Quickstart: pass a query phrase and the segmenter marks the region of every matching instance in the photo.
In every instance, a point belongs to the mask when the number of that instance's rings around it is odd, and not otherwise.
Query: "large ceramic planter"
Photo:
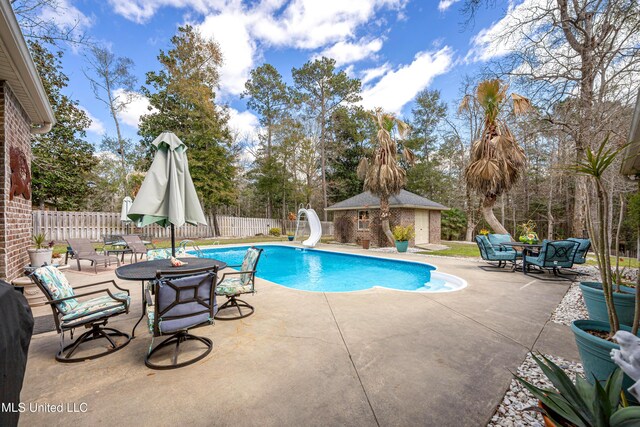
[[[51,264],[53,250],[50,248],[45,248],[43,249],[28,249],[28,253],[30,258],[30,265],[35,267],[39,267],[46,264]]]
[[[409,241],[397,241],[396,239],[395,244],[398,252],[407,252],[409,243]]]
[[[608,322],[604,322],[591,320],[577,320],[572,323],[571,328],[574,334],[582,363],[584,368],[585,377],[589,382],[593,382],[594,377],[601,382],[605,382],[617,366],[612,360],[610,354],[611,350],[621,348],[617,344],[595,336],[588,333],[586,330],[593,330],[605,332],[609,332],[610,328]],[[635,383],[625,373],[623,381],[623,390],[626,390]],[[630,332],[631,328],[621,324],[620,329]]]
[[[289,241],[293,241],[294,240],[294,236],[288,235],[290,236],[287,236]]]
[[[365,249],[369,249],[370,244],[370,240],[368,239],[362,239],[361,242],[362,248]]]
[[[604,322],[608,322],[608,318],[607,309],[601,283],[597,282],[581,282],[579,286],[582,291],[586,307],[589,314],[589,319]],[[635,302],[635,289],[624,286],[621,286],[621,292],[613,292],[614,305],[621,325],[631,326],[634,318]]]

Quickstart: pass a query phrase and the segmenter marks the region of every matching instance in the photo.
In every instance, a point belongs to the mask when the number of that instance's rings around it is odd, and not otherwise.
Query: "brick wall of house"
[[[436,244],[441,242],[441,211],[431,210],[429,220],[429,237],[430,243]]]
[[[11,184],[11,169],[9,155],[10,147],[17,147],[25,154],[29,165],[31,157],[30,132],[30,121],[6,82],[0,81],[0,153],[4,167],[4,172],[0,177],[0,186],[1,190],[0,201],[0,278],[10,281],[22,274],[24,266],[29,263],[29,258],[26,250],[31,244],[32,235],[31,202],[20,195],[15,196],[13,200],[9,201],[9,192]]]
[[[372,245],[376,246],[385,247],[390,245],[383,232],[380,224],[379,209],[370,209],[371,224],[369,230],[357,230],[357,210],[339,211],[334,212],[334,239],[343,243],[353,243],[360,244],[363,239],[368,239]],[[405,226],[410,225],[415,226],[415,214],[413,209],[390,209],[390,224],[391,228],[397,225],[401,225]],[[412,247],[415,243],[413,238],[409,243]]]

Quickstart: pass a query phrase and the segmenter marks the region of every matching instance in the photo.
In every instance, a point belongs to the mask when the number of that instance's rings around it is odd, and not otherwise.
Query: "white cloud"
[[[388,72],[374,85],[363,89],[361,105],[368,109],[380,107],[387,111],[397,113],[409,102],[414,98],[417,93],[427,87],[435,77],[448,71],[452,65],[452,50],[447,46],[435,52],[419,52],[410,64],[402,66],[396,70]]]
[[[322,51],[318,56],[325,56],[336,60],[336,65],[339,66],[359,61],[370,57],[382,48],[383,42],[381,38],[377,38],[372,40],[361,40],[356,43],[345,41],[339,41],[332,46]]]
[[[525,0],[517,5],[510,1],[509,7],[505,16],[498,21],[494,22],[490,27],[482,29],[472,39],[472,47],[464,59],[468,62],[484,62],[510,54],[525,37],[532,37],[538,31],[540,26],[544,24],[542,20],[531,18],[539,13],[539,8],[547,4],[550,0]]]
[[[460,1],[461,0],[440,0],[438,6],[439,11],[443,12],[450,8],[452,5]]]
[[[362,84],[365,85],[369,82],[378,78],[384,75],[391,69],[391,65],[387,62],[382,65],[378,67],[363,70],[361,73],[362,76],[361,79]]]
[[[102,135],[105,133],[106,129],[103,122],[99,119],[95,117],[84,107],[80,106],[79,108],[84,111],[87,116],[91,121],[91,125],[87,129],[87,131],[93,133],[97,135]]]
[[[47,22],[53,22],[61,31],[84,30],[92,25],[92,20],[84,14],[67,0],[58,0],[54,2],[55,8],[47,4],[43,6],[40,16],[40,18]]]
[[[127,125],[137,129],[139,125],[139,121],[141,116],[152,112],[156,110],[149,110],[148,108],[150,104],[148,99],[142,95],[137,93],[128,93],[133,97],[132,102],[127,105],[123,110],[118,113],[118,117]],[[120,88],[115,90],[113,94],[117,97],[126,95],[126,91]]]
[[[223,57],[223,64],[220,70],[220,84],[222,91],[237,95],[244,91],[244,84],[253,65],[256,54],[256,46],[248,31],[253,17],[245,15],[238,11],[233,11],[209,16],[197,27],[205,37],[212,38],[219,44]]]
[[[108,0],[114,9],[114,12],[132,21],[139,23],[146,23],[160,8],[165,7],[184,8],[189,7],[200,13],[205,13],[215,8],[221,9],[228,2],[224,0],[131,0]]]
[[[228,107],[229,120],[228,125],[231,130],[239,133],[239,137],[247,137],[251,140],[256,138],[260,127],[258,118],[255,115],[248,111],[240,112],[234,108]]]

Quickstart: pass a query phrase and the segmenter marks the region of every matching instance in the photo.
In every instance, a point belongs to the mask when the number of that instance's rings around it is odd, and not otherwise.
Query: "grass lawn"
[[[441,250],[427,251],[419,252],[425,254],[440,256],[470,257],[480,257],[479,249],[476,244],[470,244],[455,242],[444,241],[440,243],[449,247],[449,248]]]

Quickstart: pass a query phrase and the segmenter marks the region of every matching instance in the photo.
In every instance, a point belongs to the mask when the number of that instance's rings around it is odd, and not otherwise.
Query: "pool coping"
[[[349,256],[353,256],[377,259],[381,260],[401,262],[425,265],[433,268],[431,275],[435,274],[437,278],[443,279],[447,282],[460,286],[455,289],[438,290],[436,291],[419,288],[414,290],[400,289],[377,285],[364,289],[345,291],[318,291],[302,289],[287,286],[259,277],[259,279],[279,286],[284,288],[302,292],[321,293],[352,293],[369,291],[373,289],[382,289],[410,293],[432,294],[439,293],[439,294],[456,292],[464,289],[468,287],[468,282],[463,278],[450,274],[438,271],[438,266],[428,263],[416,260],[408,260],[392,257],[379,256],[349,252],[345,252],[338,250],[331,250],[305,246],[301,244],[297,244],[286,245],[285,242],[265,242],[254,244],[241,243],[227,244],[209,245],[201,247],[200,250],[227,248],[249,247],[254,246],[277,246],[294,249],[301,249],[329,253],[336,253]],[[189,250],[187,253],[193,252]]]

